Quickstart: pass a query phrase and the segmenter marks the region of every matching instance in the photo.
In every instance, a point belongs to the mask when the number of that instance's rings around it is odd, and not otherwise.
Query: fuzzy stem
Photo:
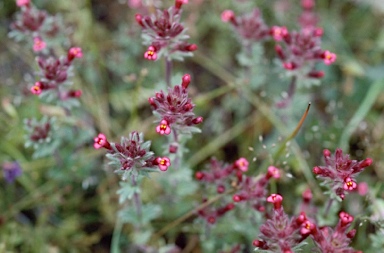
[[[112,237],[111,248],[111,252],[114,253],[120,253],[119,245],[120,237],[123,225],[123,223],[118,219],[115,225]]]
[[[171,86],[171,80],[172,66],[172,62],[167,56],[165,59],[165,71],[166,71],[165,75],[165,79],[167,87],[170,88]]]
[[[133,197],[134,199],[134,204],[136,208],[136,210],[137,216],[141,224],[142,216],[142,204],[140,196],[137,192],[136,190]],[[137,181],[135,177],[133,175],[132,180],[132,185],[135,187],[137,187]]]
[[[174,142],[175,143],[177,144],[178,150],[176,153],[176,158],[175,156],[174,164],[173,168],[176,169],[178,169],[180,166],[180,161],[182,158],[182,156],[183,154],[179,152],[180,145],[179,141],[178,134],[177,130],[173,128],[172,130],[173,134]]]
[[[290,85],[289,85],[287,93],[287,97],[277,103],[276,106],[279,108],[284,108],[288,106],[292,99],[295,91],[296,89],[297,76],[293,76],[291,80]]]
[[[331,197],[328,201],[326,209],[324,213],[324,217],[327,217],[329,213],[331,206],[333,202],[333,200]]]

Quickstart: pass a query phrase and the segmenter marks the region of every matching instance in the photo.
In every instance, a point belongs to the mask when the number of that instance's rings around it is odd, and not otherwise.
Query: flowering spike
[[[157,163],[161,171],[166,171],[171,164],[170,161],[171,160],[167,157],[158,157],[156,160]]]
[[[32,40],[34,40],[33,50],[36,52],[42,51],[42,50],[46,48],[46,42],[44,41],[39,37],[36,37]]]
[[[167,121],[163,119],[160,123],[156,128],[156,132],[162,135],[169,135],[171,131],[171,129]]]
[[[327,50],[323,52],[322,57],[324,59],[324,63],[327,65],[329,65],[333,63],[333,61],[334,63],[337,57],[336,54],[331,52]]]

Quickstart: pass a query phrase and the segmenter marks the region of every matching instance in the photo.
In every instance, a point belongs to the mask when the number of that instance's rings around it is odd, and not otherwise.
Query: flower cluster
[[[57,35],[60,31],[61,27],[60,22],[57,18],[53,16],[49,16],[45,11],[37,9],[29,0],[18,0],[16,3],[21,11],[17,14],[16,19],[11,25],[12,31],[9,35],[17,40],[20,40],[26,37],[29,43],[32,43],[32,47],[35,52],[39,52],[45,50],[47,47],[46,39],[47,40]]]
[[[94,139],[94,148],[97,149],[104,148],[108,150],[107,157],[111,160],[111,164],[115,165],[119,168],[117,172],[123,175],[123,179],[125,180],[127,176],[132,174],[135,175],[140,174],[145,175],[149,172],[154,171],[158,168],[162,171],[166,171],[171,164],[168,157],[155,157],[153,152],[150,151],[150,141],[144,142],[143,134],[135,131],[130,133],[128,138],[122,136],[120,144],[118,143],[109,142],[104,134],[100,133]]]
[[[221,194],[225,192],[232,183],[238,185],[241,181],[243,177],[243,173],[248,170],[248,162],[245,158],[241,158],[231,164],[225,164],[221,162],[214,158],[211,158],[209,165],[209,171],[199,171],[195,173],[195,178],[199,181],[211,185],[215,184],[217,193]],[[237,181],[232,181],[235,179]]]
[[[321,228],[314,222],[306,216],[305,212],[301,212],[297,217],[291,218],[284,212],[282,205],[283,196],[276,194],[272,194],[267,199],[268,202],[273,203],[274,209],[271,216],[260,228],[260,234],[259,239],[254,240],[253,245],[260,249],[274,251],[272,252],[290,253],[297,252],[293,250],[301,247],[300,243],[305,239],[310,236],[320,252],[329,252],[358,253],[362,251],[357,251],[350,247],[351,239],[357,234],[355,229],[349,230],[350,226],[353,220],[352,216],[345,212],[339,212],[339,221],[334,230],[333,228],[326,226]]]
[[[216,223],[217,219],[225,214],[229,211],[233,210],[235,207],[236,206],[232,203],[224,204],[224,206],[216,207],[215,207],[211,205],[199,210],[198,211],[199,216],[203,217],[206,221],[207,223],[212,224]],[[204,203],[207,201],[205,200],[202,202]]]
[[[338,223],[334,229],[328,226],[320,228],[309,220],[305,221],[301,229],[301,233],[306,235],[310,235],[320,252],[332,252],[355,253],[362,253],[362,251],[358,251],[349,246],[356,233],[355,229],[349,230],[350,226],[354,219],[354,217],[347,213],[343,211],[339,213],[339,219]]]
[[[322,61],[327,65],[332,64],[336,59],[336,54],[329,51],[321,49],[321,38],[323,34],[323,30],[316,26],[317,22],[317,18],[313,11],[314,5],[314,1],[310,0],[311,1],[302,1],[303,12],[299,19],[299,22],[302,30],[289,32],[286,27],[273,26],[270,30],[270,33],[276,42],[280,42],[275,47],[276,52],[283,65],[286,70],[291,71],[293,75],[298,75],[298,74],[312,78],[322,78],[324,74],[323,72],[315,70],[315,63],[318,61]]]
[[[343,155],[342,149],[336,149],[334,156],[331,156],[331,152],[326,149],[323,152],[325,162],[326,166],[314,166],[313,171],[317,176],[317,177],[323,180],[325,184],[329,186],[330,190],[342,199],[344,199],[346,192],[354,190],[357,188],[357,184],[354,178],[367,167],[372,164],[372,158],[367,158],[362,161],[352,160],[349,157],[349,155]]]
[[[156,15],[150,16],[143,16],[139,14],[135,15],[136,22],[143,28],[143,34],[144,44],[149,46],[144,54],[144,58],[155,61],[163,55],[168,59],[171,58],[181,60],[186,56],[192,56],[191,52],[195,51],[198,47],[194,44],[191,44],[185,41],[190,37],[186,34],[186,30],[180,22],[181,14],[182,13],[181,8],[182,5],[188,3],[188,0],[176,0],[174,5],[167,10],[156,10]]]
[[[252,41],[257,42],[269,37],[269,28],[264,22],[258,9],[255,9],[250,13],[240,17],[235,16],[234,12],[231,10],[226,10],[222,12],[221,16],[222,22],[230,22],[233,26],[236,31],[240,36],[242,38],[238,38],[242,41],[248,41],[246,42]]]
[[[203,121],[203,117],[196,117],[193,111],[195,105],[193,104],[191,100],[188,96],[187,89],[190,82],[190,75],[187,74],[182,77],[182,84],[174,86],[174,88],[168,88],[168,94],[166,94],[162,91],[156,93],[154,97],[149,98],[149,102],[152,107],[153,111],[159,118],[159,124],[156,128],[156,132],[162,135],[166,135],[170,134],[172,130],[175,131],[179,131],[183,133],[188,133],[192,130],[191,126],[199,124]]]
[[[36,149],[40,143],[49,142],[51,141],[52,131],[52,120],[46,117],[43,117],[40,122],[34,119],[29,119],[25,120],[25,125],[28,132],[28,135],[29,139],[26,144],[26,146],[28,146],[33,145]]]
[[[254,240],[253,243],[254,246],[260,249],[269,250],[273,252],[286,253],[294,253],[293,248],[298,246],[301,241],[305,239],[309,235],[301,234],[301,227],[307,220],[305,213],[301,213],[298,217],[294,218],[290,218],[284,211],[282,204],[283,197],[278,194],[272,194],[267,198],[267,202],[274,204],[274,209],[271,215],[260,228],[260,232],[259,239]]]
[[[39,73],[40,80],[36,82],[30,89],[32,94],[39,95],[46,91],[50,91],[48,95],[52,97],[48,100],[64,101],[70,98],[76,98],[80,97],[82,93],[81,90],[77,90],[67,89],[70,84],[68,81],[68,76],[72,75],[72,70],[71,66],[75,58],[80,58],[83,56],[81,48],[73,47],[68,50],[66,57],[62,57],[58,58],[51,56],[46,58],[44,57],[37,57],[37,62],[40,70]]]
[[[280,174],[279,169],[273,166],[269,166],[266,174],[258,178],[244,176],[238,187],[237,193],[233,197],[234,202],[246,202],[250,204],[255,210],[262,212],[265,210],[265,198],[267,195],[267,190],[266,188],[270,179],[273,178],[277,179],[280,178]]]

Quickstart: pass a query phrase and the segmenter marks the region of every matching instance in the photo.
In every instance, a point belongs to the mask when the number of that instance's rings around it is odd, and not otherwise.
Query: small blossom
[[[148,60],[155,61],[157,58],[156,48],[152,46],[149,46],[147,50],[144,54],[144,58]]]
[[[68,93],[68,97],[71,97],[76,98],[81,97],[82,94],[82,90],[70,90]]]
[[[312,233],[312,232],[315,228],[315,225],[309,221],[307,219],[302,225],[300,231],[301,234],[306,235]]]
[[[35,37],[34,40],[33,50],[36,52],[40,51],[46,48],[46,43],[39,37]]]
[[[184,74],[182,78],[182,82],[181,86],[185,89],[187,89],[191,81],[191,76],[189,74],[185,74],[185,76]]]
[[[82,49],[79,47],[73,47],[69,49],[67,56],[68,61],[72,61],[75,58],[82,58],[83,56]]]
[[[280,177],[280,173],[279,169],[273,166],[270,166],[269,165],[268,170],[266,177],[269,178],[274,177],[272,178],[279,179]]]
[[[248,159],[246,159],[242,157],[243,158],[241,158],[236,161],[235,162],[235,167],[244,172],[246,172],[248,169],[249,162],[246,160]]]
[[[22,173],[22,169],[19,164],[18,162],[4,162],[2,165],[3,169],[3,173],[4,177],[8,184],[9,183],[13,183],[17,177],[19,177]]]
[[[175,0],[175,7],[176,9],[180,9],[183,4],[188,4],[188,0]]]
[[[365,182],[361,182],[363,183],[359,183],[357,187],[358,193],[359,195],[364,196],[368,193],[369,189],[368,184]]]
[[[167,157],[158,157],[156,160],[161,171],[166,171],[171,164],[170,161],[171,160]]]
[[[221,19],[223,22],[227,22],[231,21],[235,19],[235,15],[233,11],[231,10],[224,10],[221,15]]]
[[[354,217],[347,213],[342,211],[342,212],[339,213],[339,217],[341,222],[341,225],[344,226],[349,224],[353,222],[354,218]]]
[[[345,179],[344,184],[343,186],[344,190],[348,190],[351,191],[357,188],[357,183],[354,181],[349,177]]]
[[[42,91],[44,86],[42,82],[36,82],[35,85],[30,88],[30,90],[33,94],[37,95],[41,94]]]
[[[108,149],[108,148],[110,145],[105,135],[101,133],[99,133],[97,137],[94,138],[94,148],[97,149],[104,147]]]
[[[162,135],[169,135],[171,131],[171,129],[167,121],[166,120],[162,120],[158,126],[156,128],[156,132]]]
[[[30,4],[30,0],[17,0],[16,3],[18,7],[27,6]]]
[[[334,63],[337,57],[336,54],[333,53],[329,51],[325,51],[322,56],[324,60],[324,63],[327,65],[329,65],[333,63],[333,61]]]
[[[271,34],[276,41],[280,41],[284,39],[284,37],[285,37],[289,34],[287,28],[283,26],[284,27],[274,26],[271,29]]]
[[[281,205],[283,198],[281,195],[277,194],[272,194],[267,198],[267,202],[273,203],[274,204],[274,208],[276,209],[280,209],[281,207]]]

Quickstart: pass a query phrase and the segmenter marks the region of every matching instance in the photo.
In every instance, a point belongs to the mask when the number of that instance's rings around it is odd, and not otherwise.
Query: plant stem
[[[170,88],[171,86],[171,80],[172,66],[172,62],[167,56],[165,59],[165,79],[167,87]]]
[[[136,190],[133,197],[134,199],[134,204],[136,208],[137,217],[138,217],[140,224],[142,220],[142,205],[141,198],[137,191]],[[135,177],[133,175],[132,180],[132,185],[135,187],[137,187],[137,181]]]
[[[297,76],[293,76],[291,80],[290,84],[288,88],[287,95],[288,96],[281,101],[280,101],[275,105],[279,108],[284,108],[288,106],[291,101],[293,96],[296,89]]]
[[[176,154],[176,156],[174,162],[174,169],[178,169],[180,166],[180,162],[182,158],[183,153],[179,152],[180,145],[178,135],[178,133],[176,129],[172,129],[174,141],[174,143],[176,143],[178,148]]]
[[[112,237],[111,248],[111,252],[114,253],[120,253],[119,244],[121,232],[123,225],[123,224],[118,217],[116,222]]]
[[[333,200],[331,197],[328,201],[326,209],[324,213],[324,217],[328,216],[330,209],[331,206],[334,200]]]

